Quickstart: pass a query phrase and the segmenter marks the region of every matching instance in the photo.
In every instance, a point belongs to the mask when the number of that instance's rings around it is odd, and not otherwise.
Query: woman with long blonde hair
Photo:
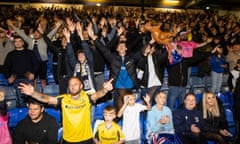
[[[207,139],[216,141],[215,142],[215,143],[220,144],[228,144],[227,140],[226,139],[231,136],[231,134],[228,130],[228,127],[225,114],[224,108],[221,102],[215,95],[213,92],[205,92],[203,95],[201,103],[200,102],[199,107],[203,114],[204,124],[204,130],[206,133],[205,135]]]

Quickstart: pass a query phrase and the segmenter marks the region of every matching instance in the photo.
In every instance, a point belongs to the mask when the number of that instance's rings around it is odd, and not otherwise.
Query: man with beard
[[[92,144],[93,142],[93,137],[91,123],[90,111],[91,105],[91,101],[95,101],[100,98],[104,96],[108,91],[112,90],[112,84],[113,79],[110,80],[103,84],[103,89],[102,89],[91,95],[89,95],[84,91],[82,90],[83,86],[83,85],[79,78],[77,77],[71,77],[68,84],[69,86],[69,94],[64,94],[57,97],[48,96],[48,95],[41,93],[35,91],[33,86],[29,84],[20,83],[19,89],[20,87],[21,91],[21,92],[34,98],[42,102],[57,106],[57,107],[61,108],[62,112],[62,116],[63,122],[62,121],[63,129],[63,139],[62,144],[72,144],[70,143],[79,144]]]
[[[57,144],[58,129],[58,125],[57,122],[54,117],[51,116],[45,112],[44,111],[44,107],[43,103],[42,103],[31,98],[30,97],[28,104],[28,115],[22,120],[17,124],[15,131],[13,141],[14,139],[14,144]]]

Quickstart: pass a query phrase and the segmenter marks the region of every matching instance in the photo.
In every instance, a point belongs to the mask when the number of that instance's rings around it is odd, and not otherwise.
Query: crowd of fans
[[[218,143],[224,144],[228,143],[227,139],[233,135],[227,130],[226,118],[222,105],[214,94],[222,91],[222,84],[223,74],[229,75],[228,81],[229,91],[235,95],[234,112],[238,114],[240,102],[239,82],[240,68],[240,25],[239,18],[231,14],[220,16],[216,11],[206,12],[189,12],[184,10],[180,12],[164,12],[147,9],[143,12],[138,8],[121,8],[115,9],[111,7],[84,7],[80,9],[71,8],[67,9],[51,7],[38,9],[34,8],[1,9],[0,14],[0,73],[4,74],[9,84],[14,86],[17,91],[18,108],[26,106],[29,94],[39,101],[60,106],[63,111],[63,130],[69,130],[71,122],[66,122],[68,120],[80,124],[68,116],[67,108],[63,108],[67,98],[76,99],[75,95],[81,91],[75,91],[74,84],[76,84],[91,97],[87,98],[85,94],[81,93],[81,97],[88,101],[86,104],[88,109],[92,108],[91,113],[94,113],[94,103],[105,94],[113,100],[115,110],[109,107],[108,113],[115,112],[112,116],[118,120],[127,115],[124,111],[128,110],[134,114],[144,110],[148,110],[147,119],[152,127],[151,133],[159,133],[167,131],[164,126],[170,124],[171,132],[176,133],[175,137],[180,137],[184,144],[193,143],[206,143],[205,139],[214,140]],[[47,64],[49,60],[48,53],[53,53],[52,66],[55,83],[59,85],[61,104],[57,101],[34,91],[28,84],[35,86],[37,79],[41,79],[41,93],[47,84]],[[211,87],[206,89],[201,104],[198,108],[195,94],[186,91],[190,76],[192,66],[199,66],[198,76],[203,80],[212,79]],[[63,143],[81,142],[92,143],[92,132],[82,133],[78,129],[71,139],[71,133],[63,133]],[[147,107],[131,110],[135,103],[136,97],[132,97],[130,91],[139,91],[147,103]],[[161,91],[166,69],[168,74],[168,89],[166,94]],[[69,104],[80,112],[84,106],[79,103],[70,102]],[[110,70],[109,80],[106,85],[104,75],[106,66]],[[140,137],[135,136],[136,139],[127,138],[125,143],[139,143]],[[100,130],[94,140],[97,144],[101,142]],[[123,143],[123,135],[129,131],[124,129],[119,143]],[[34,143],[41,142],[31,139],[24,140]],[[90,121],[90,113],[86,112],[87,120]],[[124,120],[123,127],[130,128],[125,126],[128,121]],[[164,108],[165,113],[159,118]],[[240,140],[237,132],[236,141]],[[1,117],[7,113],[0,112]],[[65,95],[68,91],[72,95]],[[153,107],[149,109],[149,102]],[[237,125],[239,120],[235,116]],[[104,135],[108,139],[115,139]],[[111,82],[113,91],[109,86]],[[80,118],[75,115],[73,118]],[[154,125],[164,125],[158,127]],[[155,136],[151,134],[151,139]]]

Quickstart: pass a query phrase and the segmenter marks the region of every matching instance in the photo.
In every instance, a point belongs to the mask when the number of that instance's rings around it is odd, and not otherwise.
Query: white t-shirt
[[[240,71],[238,71],[234,69],[230,71],[233,77],[232,80],[233,87],[235,88],[236,86],[237,79],[239,78],[240,72]]]
[[[152,59],[152,55],[148,55],[148,65],[149,73],[148,84],[148,88],[155,86],[161,86],[161,83],[157,75],[156,74],[153,61]]]
[[[125,138],[126,141],[140,139],[140,121],[139,123],[140,113],[141,111],[146,110],[146,106],[145,106],[141,104],[137,103],[133,106],[127,106],[125,110],[124,109],[123,118],[123,124],[122,128]]]

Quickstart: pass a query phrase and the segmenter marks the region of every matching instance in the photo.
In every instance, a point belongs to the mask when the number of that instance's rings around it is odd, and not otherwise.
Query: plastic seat
[[[224,98],[228,101],[227,102],[229,105],[232,111],[233,109],[233,103],[234,99],[233,101],[234,97],[233,99],[233,93],[229,91],[227,92],[223,92],[222,94],[226,97]]]
[[[53,96],[58,96],[59,94],[59,86],[55,84],[48,84],[50,85],[46,85],[43,89],[43,92],[48,95]]]
[[[189,80],[190,81],[190,85],[192,89],[195,88],[203,88],[204,90],[205,86],[203,83],[202,78],[201,78],[197,76],[191,76]]]
[[[22,120],[24,118],[25,118],[28,112],[28,110],[25,106],[24,108],[18,108],[12,109],[8,111],[9,113],[10,119],[9,117],[9,122],[8,124],[9,128],[15,128],[18,122]]]
[[[202,99],[203,93],[198,93],[196,94],[195,94],[197,99],[197,103],[199,103]]]
[[[208,144],[215,144],[215,142],[213,141],[208,141]]]
[[[191,69],[191,74],[189,75],[194,76],[198,75],[199,68],[197,67],[199,66],[192,66]]]
[[[234,140],[236,127],[235,122],[233,117],[233,113],[231,109],[226,108],[225,111],[226,117],[228,124],[229,132],[234,136],[230,138],[230,141],[233,141]]]
[[[55,118],[59,125],[60,127],[61,123],[61,111],[59,109],[53,108],[45,108],[45,112],[47,112],[47,113]]]
[[[1,88],[5,93],[5,98],[7,105],[8,110],[13,109],[17,107],[17,97],[15,88],[11,86],[1,86]]]
[[[223,104],[226,103],[228,103],[228,100],[226,96],[222,93],[218,92],[219,93],[215,93],[216,97],[220,99]]]
[[[96,105],[95,110],[94,117],[94,121],[98,119],[101,120],[105,119],[103,117],[103,112],[105,107],[109,105],[113,105],[113,103],[111,102],[102,102],[104,103],[100,103]]]
[[[63,128],[61,126],[58,130],[58,143],[61,143],[62,138]]]
[[[0,86],[8,86],[8,82],[3,73],[0,73]]]

